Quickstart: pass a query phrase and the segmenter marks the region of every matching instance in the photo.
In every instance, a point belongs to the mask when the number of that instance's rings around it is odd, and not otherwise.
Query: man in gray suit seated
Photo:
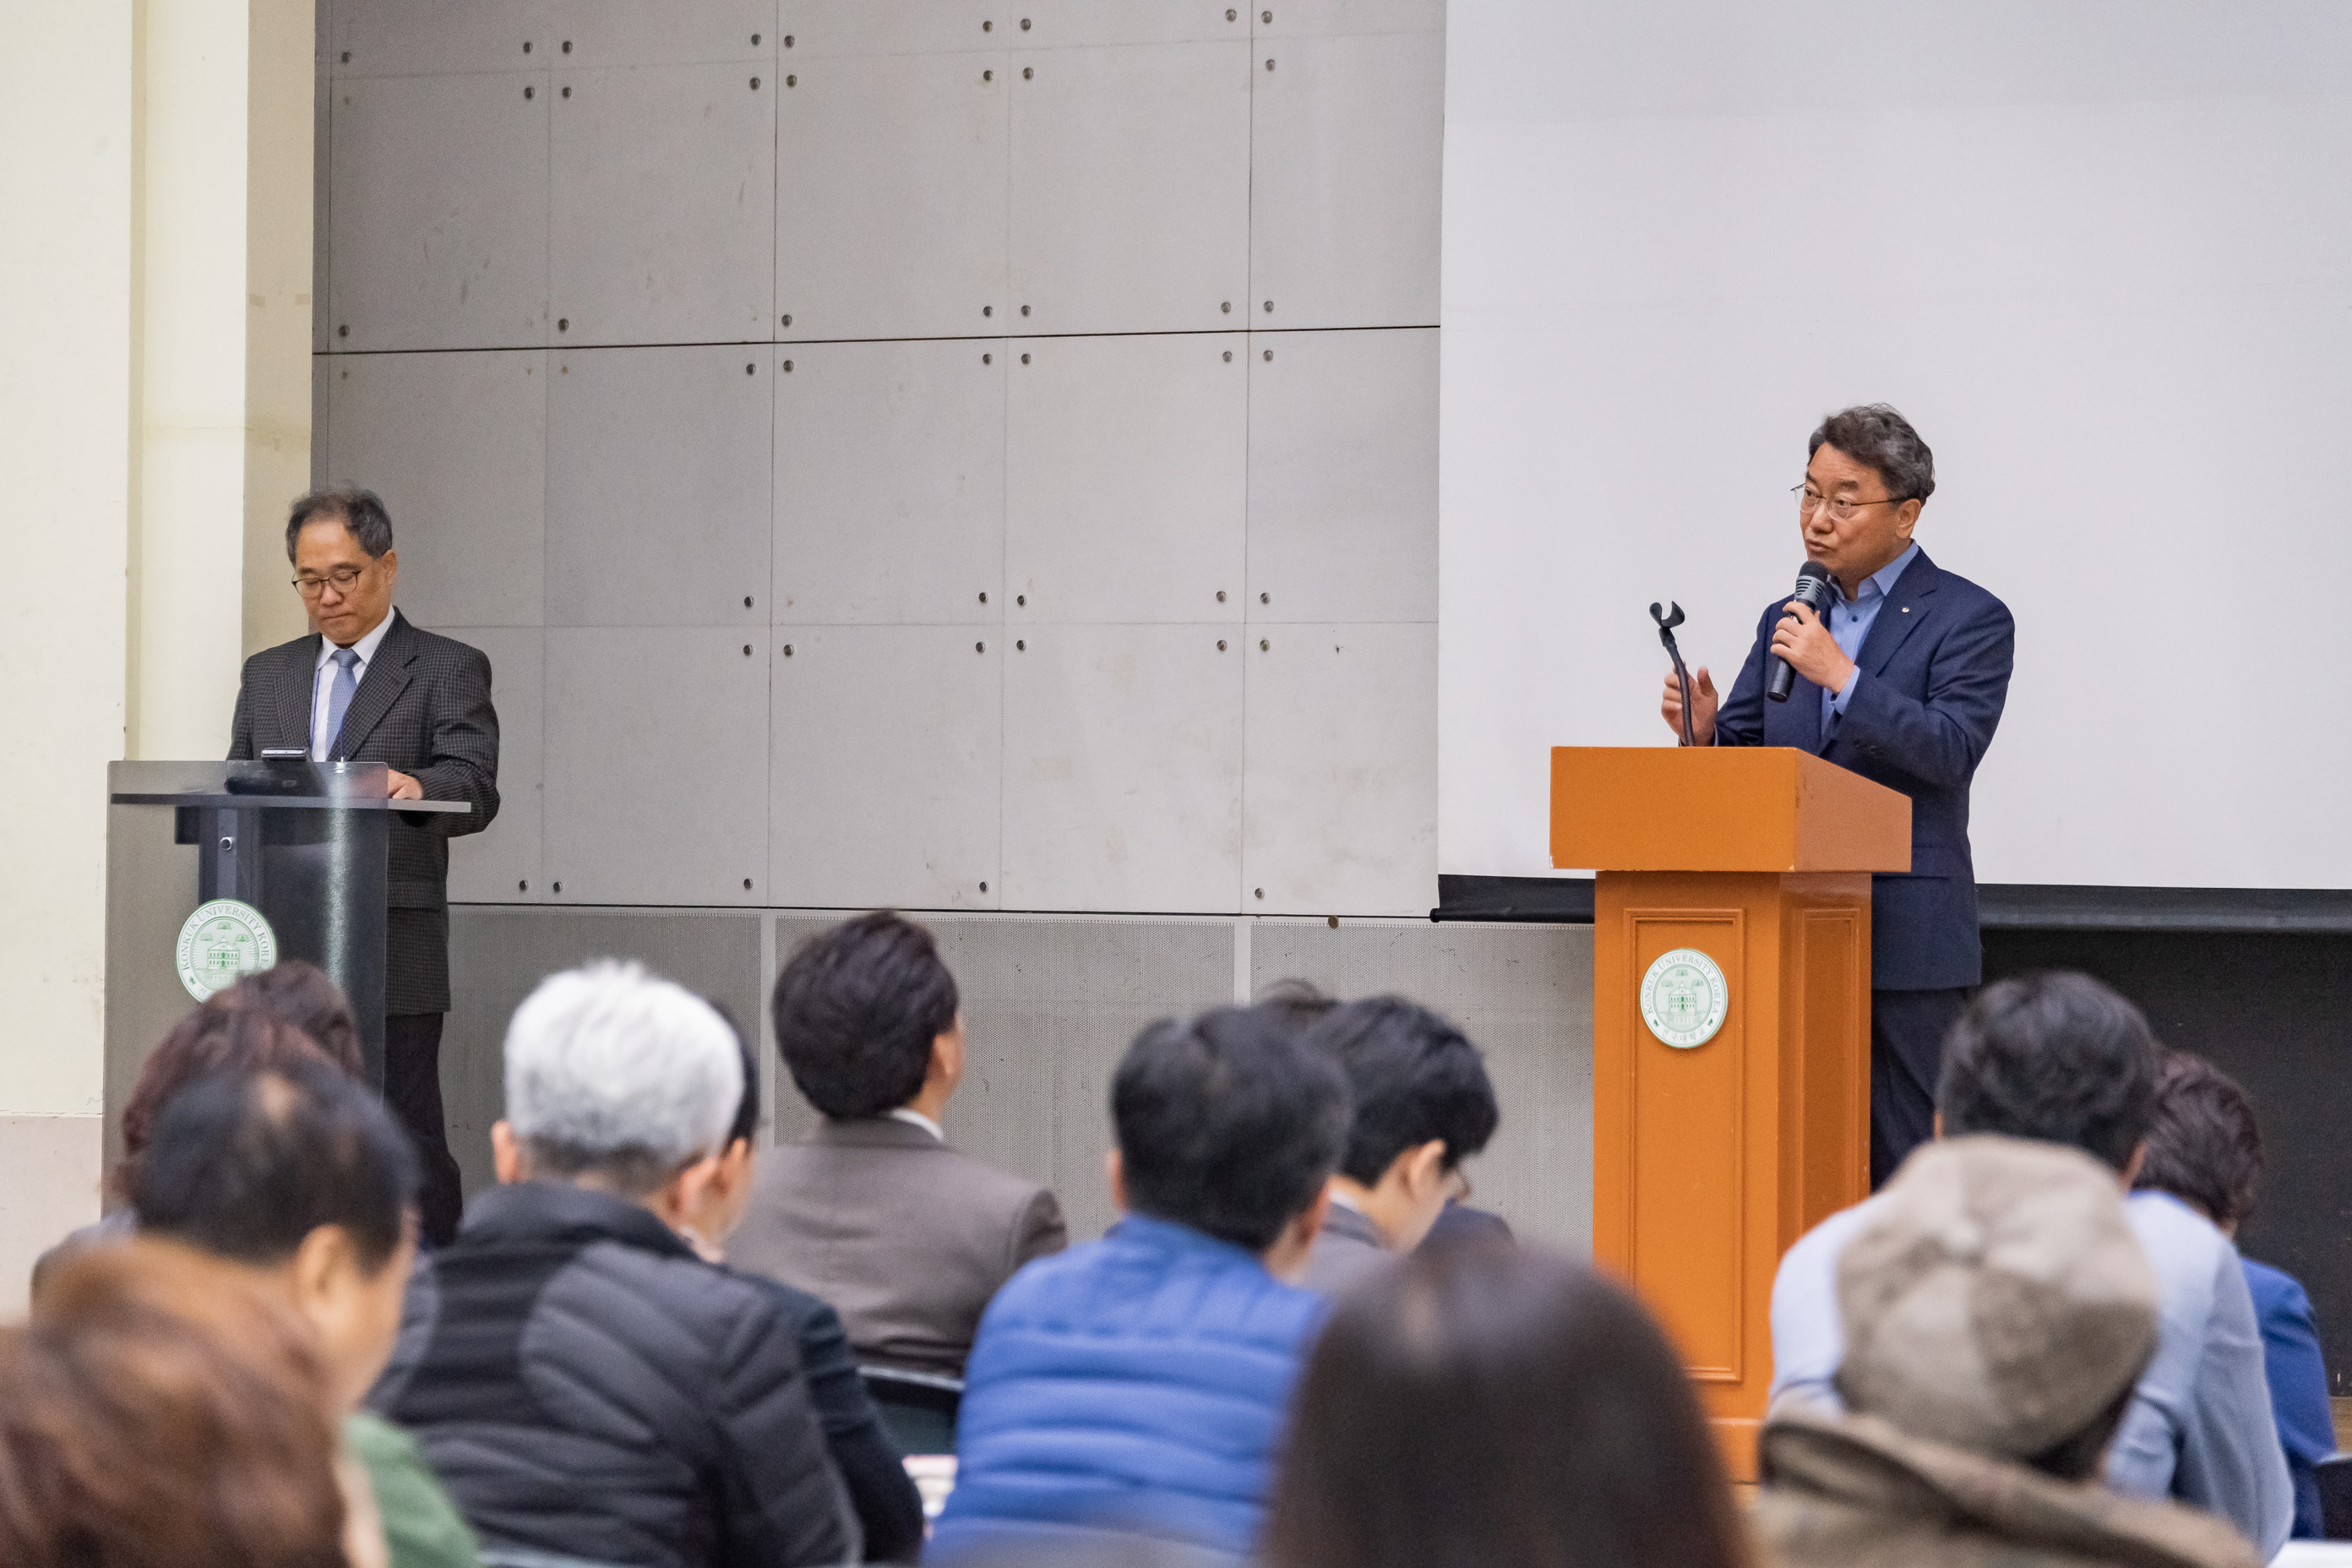
[[[824,1119],[808,1140],[780,1145],[761,1161],[747,1215],[729,1246],[731,1266],[766,1275],[830,1303],[839,1312],[860,1363],[961,1378],[984,1307],[1023,1264],[1066,1246],[1066,1222],[1052,1191],[959,1152],[947,1144],[940,1121],[964,1070],[965,1043],[957,987],[926,930],[884,910],[841,924],[804,942],[779,975],[772,1003],[777,1046],[796,1086]]]

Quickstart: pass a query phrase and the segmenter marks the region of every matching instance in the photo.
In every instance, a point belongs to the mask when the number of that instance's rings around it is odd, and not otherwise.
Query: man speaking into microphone
[[[2013,660],[2014,627],[2009,609],[1986,589],[1936,566],[1912,537],[1935,483],[1931,449],[1895,408],[1880,403],[1833,413],[1812,433],[1804,482],[1796,489],[1801,536],[1810,573],[1826,572],[1826,615],[1797,597],[1769,605],[1728,699],[1720,702],[1706,666],[1692,672],[1690,733],[1696,745],[1795,746],[1906,795],[1913,802],[1911,872],[1873,877],[1872,1170],[1874,1187],[1884,1183],[1913,1148],[1930,1136],[1943,1037],[1981,980],[1981,944],[1968,826],[1969,784],[2002,713]],[[1683,734],[1683,695],[1672,674],[1665,679],[1663,715],[1678,738]],[[1778,666],[1794,671],[1786,700],[1771,700]]]

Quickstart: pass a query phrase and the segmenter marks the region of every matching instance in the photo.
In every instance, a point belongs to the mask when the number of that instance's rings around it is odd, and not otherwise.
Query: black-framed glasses
[[[1825,505],[1835,521],[1844,522],[1862,508],[1879,505],[1897,505],[1910,498],[1892,498],[1861,502],[1846,497],[1832,499],[1824,497],[1805,483],[1791,488],[1791,493],[1796,497],[1801,516],[1810,516]]]
[[[323,575],[299,574],[290,581],[305,599],[316,599],[331,584],[341,594],[348,595],[365,573],[364,567],[344,567]]]

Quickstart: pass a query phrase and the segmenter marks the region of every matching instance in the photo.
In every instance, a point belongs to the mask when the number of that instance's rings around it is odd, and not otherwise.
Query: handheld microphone
[[[1791,599],[1804,603],[1818,615],[1824,613],[1835,590],[1828,569],[1809,558],[1800,568]],[[1767,695],[1774,702],[1785,702],[1790,697],[1796,676],[1794,669],[1777,652],[1769,656]]]

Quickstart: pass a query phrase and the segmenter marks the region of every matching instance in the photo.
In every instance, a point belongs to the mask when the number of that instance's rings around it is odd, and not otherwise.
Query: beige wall
[[[308,1],[80,0],[0,6],[0,522],[9,540],[0,583],[0,889],[11,914],[5,1011],[0,1014],[0,1308],[16,1300],[30,1257],[65,1228],[95,1215],[101,1093],[106,763],[125,756],[215,755],[223,748],[241,654],[301,629],[274,551],[278,515],[308,474],[313,22]]]

